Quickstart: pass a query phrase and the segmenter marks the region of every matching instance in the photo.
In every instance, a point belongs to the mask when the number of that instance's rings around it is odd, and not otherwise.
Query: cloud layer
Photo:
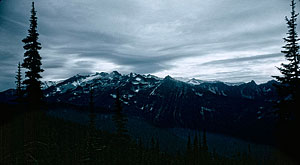
[[[66,78],[78,73],[84,74],[104,71],[109,72],[115,70],[125,73],[133,72],[154,74],[162,77],[167,75],[190,78],[194,77],[205,80],[217,80],[233,82],[237,82],[254,80],[260,83],[271,79],[271,75],[279,74],[274,66],[279,66],[284,60],[280,52],[286,30],[284,17],[289,14],[289,3],[285,0],[253,0],[249,1],[233,0],[224,0],[212,2],[208,0],[163,0],[109,0],[63,0],[38,0],[36,6],[38,21],[38,28],[43,49],[39,52],[43,58],[44,80],[58,80]],[[0,70],[0,91],[14,86],[14,77],[18,62],[22,61],[24,52],[21,41],[27,34],[29,23],[31,0],[2,0],[0,4]]]

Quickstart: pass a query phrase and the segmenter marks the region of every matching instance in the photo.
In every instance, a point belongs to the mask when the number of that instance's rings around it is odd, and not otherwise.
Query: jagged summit
[[[176,80],[173,78],[169,75],[167,75],[164,79],[165,81]]]
[[[92,85],[94,90],[95,106],[110,109],[114,103],[116,89],[118,87],[125,112],[143,116],[163,125],[167,125],[171,126],[178,125],[190,126],[203,123],[205,121],[221,121],[230,123],[245,120],[262,120],[266,114],[272,109],[272,104],[276,97],[276,91],[272,81],[264,84],[257,84],[253,81],[247,83],[237,84],[229,84],[218,81],[204,81],[193,78],[186,81],[182,81],[173,78],[169,75],[163,78],[160,78],[149,74],[147,75],[132,73],[126,74],[122,74],[116,71],[109,73],[104,72],[87,75],[77,75],[59,83],[52,83],[51,86],[44,90],[45,95],[48,102],[59,102],[78,105],[88,105],[90,88]]]
[[[243,82],[229,82],[215,81],[211,81],[203,80],[195,78],[188,78],[176,77],[174,78],[169,75],[163,78],[158,77],[154,75],[148,74],[146,75],[134,73],[132,72],[128,74],[121,74],[121,73],[117,71],[113,71],[109,73],[105,72],[97,72],[93,74],[85,75],[77,74],[65,80],[64,80],[57,82],[53,81],[49,81],[45,82],[43,88],[47,88],[45,87],[50,86],[53,84],[58,84],[62,82],[71,81],[80,81],[80,79],[88,79],[85,81],[91,81],[92,79],[101,78],[106,78],[125,77],[131,77],[133,78],[138,77],[148,79],[153,78],[151,79],[162,80],[168,80],[179,81],[187,83],[193,85],[210,84],[214,84],[218,83],[225,84],[229,86],[239,86],[243,84],[250,84],[254,86],[259,85],[253,80],[247,83]],[[275,79],[270,81],[266,83],[276,83]]]
[[[194,78],[186,81],[181,81],[168,76],[164,78],[160,78],[149,74],[145,75],[133,73],[126,74],[122,74],[116,71],[109,73],[104,72],[87,75],[75,75],[63,81],[57,82],[45,82],[43,87],[44,91],[44,96],[48,103],[60,103],[84,106],[89,105],[90,91],[92,86],[94,90],[94,105],[103,109],[111,109],[115,102],[117,87],[119,90],[124,112],[129,113],[148,118],[148,119],[165,126],[186,126],[191,127],[197,125],[205,126],[210,121],[214,121],[214,127],[218,126],[231,128],[233,124],[248,120],[252,122],[264,119],[265,115],[271,111],[273,107],[273,103],[277,96],[275,87],[273,85],[277,81],[272,81],[262,84],[257,84],[253,81],[246,83],[232,85],[217,81],[203,81]],[[0,101],[7,101],[10,95],[13,96],[10,91],[0,93]],[[223,123],[216,122],[221,120]]]
[[[252,80],[247,84],[256,85],[257,85],[255,81],[253,80]]]
[[[61,95],[65,93],[78,93],[79,88],[81,91],[79,92],[88,93],[89,91],[89,87],[92,85],[102,91],[109,90],[119,87],[124,87],[124,91],[127,93],[133,92],[134,96],[135,95],[141,92],[146,92],[145,95],[152,96],[160,90],[167,90],[163,88],[173,89],[171,91],[182,90],[177,94],[181,95],[189,93],[191,91],[192,95],[203,96],[207,95],[211,95],[231,97],[240,98],[255,99],[262,98],[269,93],[272,93],[269,91],[274,91],[273,82],[257,85],[254,80],[248,83],[236,84],[229,84],[218,81],[206,81],[200,80],[193,78],[187,81],[183,81],[177,80],[168,75],[163,79],[149,74],[147,75],[135,74],[137,73],[122,74],[116,71],[112,71],[114,72],[108,73],[103,72],[87,75],[76,75],[70,78],[65,80],[58,83],[54,82],[45,82],[44,88],[47,97],[52,96]],[[77,101],[71,96],[67,99]],[[177,88],[183,88],[186,90],[179,89]],[[203,92],[196,92],[200,90]],[[275,94],[271,94],[272,97]]]
[[[165,88],[191,88],[192,90],[196,90],[193,88],[199,88],[204,89],[213,94],[223,96],[230,96],[246,98],[250,99],[254,99],[258,97],[263,97],[266,91],[273,91],[273,84],[277,81],[270,81],[264,84],[257,84],[253,81],[246,83],[229,83],[218,81],[205,81],[194,78],[185,81],[176,79],[173,78],[169,75],[164,78],[160,78],[150,74],[145,75],[134,73],[124,74],[114,71],[109,73],[103,72],[87,75],[82,75],[78,74],[67,79],[62,81],[57,82],[49,81],[43,83],[43,88],[46,92],[46,96],[54,96],[59,93],[62,94],[68,92],[73,92],[83,87],[84,92],[88,93],[88,88],[92,85],[100,89],[105,90],[105,88],[114,88],[122,86],[125,86],[129,88],[128,91],[133,91],[134,93],[138,93],[142,91],[152,90],[155,92],[150,92],[152,96],[163,83]],[[198,93],[195,95],[203,95]]]
[[[117,71],[112,71],[110,74],[110,75],[115,76],[123,76]]]

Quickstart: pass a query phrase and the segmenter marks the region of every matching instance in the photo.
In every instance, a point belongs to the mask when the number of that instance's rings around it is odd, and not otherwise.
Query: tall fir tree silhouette
[[[86,155],[83,156],[85,156],[84,159],[87,164],[96,164],[97,159],[96,154],[97,154],[97,150],[100,148],[99,145],[100,138],[96,136],[98,135],[96,133],[97,131],[95,121],[96,116],[94,106],[94,90],[92,86],[90,89],[90,93],[89,112],[89,120],[87,134],[87,142]]]
[[[202,149],[201,156],[204,162],[206,162],[210,160],[211,159],[210,154],[210,152],[208,150],[207,138],[206,134],[206,130],[204,128],[203,132],[202,137],[203,135],[202,140]]]
[[[199,137],[198,142],[199,146],[198,144],[199,152],[202,150],[202,141],[200,133],[200,130],[198,133],[198,139]]]
[[[16,86],[16,94],[18,98],[20,98],[22,94],[22,78],[21,69],[21,65],[19,61],[18,65],[18,69],[16,73],[17,74],[15,78],[16,78],[16,82],[15,80]]]
[[[199,150],[198,136],[196,133],[194,136],[194,142],[193,149],[196,154],[198,154]]]
[[[116,130],[116,132],[118,136],[123,138],[127,138],[128,136],[127,131],[128,133],[127,127],[126,129],[127,120],[126,116],[123,114],[122,109],[122,105],[121,103],[119,89],[117,89],[116,92],[116,96],[114,114],[112,118],[115,124]]]
[[[200,157],[199,150],[199,146],[198,137],[197,133],[195,133],[194,138],[193,150],[193,154],[194,164],[199,164],[199,155]]]
[[[193,160],[192,161],[193,157],[193,153],[191,139],[190,135],[189,134],[187,141],[186,149],[186,153],[185,160],[186,158],[185,163],[188,164],[192,164]]]
[[[284,39],[285,44],[282,51],[288,63],[283,63],[278,68],[282,75],[280,76],[272,76],[280,82],[280,84],[276,85],[279,98],[276,104],[277,113],[279,116],[279,121],[277,124],[277,132],[276,132],[279,148],[290,156],[299,161],[298,151],[300,146],[299,140],[300,136],[297,132],[299,123],[299,117],[300,95],[300,72],[299,65],[300,61],[299,46],[298,42],[299,40],[296,28],[297,26],[297,18],[299,14],[295,12],[296,6],[295,0],[291,0],[291,14],[290,18],[286,17],[287,26],[288,30],[287,35]]]
[[[192,152],[192,148],[191,139],[190,135],[188,136],[187,147],[186,152],[189,154],[193,153]]]
[[[23,47],[25,50],[24,56],[24,60],[22,66],[24,68],[28,70],[24,73],[26,78],[23,83],[25,84],[26,88],[25,92],[28,98],[31,103],[36,103],[40,102],[43,95],[41,88],[41,83],[40,78],[42,78],[43,77],[39,74],[44,71],[41,67],[42,63],[41,62],[41,57],[39,53],[39,51],[42,47],[41,48],[41,43],[38,42],[38,37],[39,35],[37,31],[37,18],[35,9],[34,4],[34,2],[32,2],[32,7],[30,21],[30,27],[28,31],[28,36],[21,41],[25,44]]]
[[[204,152],[208,152],[208,147],[206,134],[206,130],[204,128],[203,132],[202,136],[203,134],[202,141],[202,149]]]
[[[297,110],[300,104],[299,102],[300,84],[300,77],[299,61],[300,63],[299,48],[298,42],[299,40],[298,35],[296,29],[297,23],[297,16],[300,14],[295,12],[296,2],[293,0],[291,2],[291,18],[286,17],[287,27],[288,28],[287,37],[284,38],[284,42],[287,43],[281,48],[283,48],[282,52],[289,63],[283,64],[282,62],[281,67],[277,67],[282,75],[280,76],[272,76],[280,82],[280,84],[276,85],[279,97],[279,100],[276,106],[278,110],[277,113],[279,114],[280,120],[289,120],[293,117],[299,117],[299,113]]]
[[[123,114],[121,100],[119,90],[117,87],[116,92],[116,97],[114,110],[114,114],[112,117],[112,119],[115,125],[116,131],[116,137],[115,137],[113,142],[115,153],[114,155],[115,159],[116,162],[113,163],[118,164],[128,164],[129,162],[128,158],[129,150],[130,139],[126,125],[128,120],[127,117]]]

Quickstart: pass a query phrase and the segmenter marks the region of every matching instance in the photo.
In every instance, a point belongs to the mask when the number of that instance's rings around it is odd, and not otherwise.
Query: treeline
[[[127,134],[126,119],[126,115],[123,116],[122,135],[120,136],[119,128],[113,133],[107,132],[97,129],[95,121],[96,115],[91,107],[89,115],[89,121],[85,125],[63,120],[47,115],[45,111],[27,111],[17,116],[11,121],[0,126],[0,164],[150,164],[176,164],[180,165],[185,164],[291,164],[293,163],[280,155],[276,155],[271,159],[267,161],[257,160],[252,156],[251,152],[245,153],[235,153],[233,157],[227,157],[219,155],[215,150],[209,152],[209,147],[207,143],[205,131],[196,135],[192,138],[188,138],[186,150],[180,150],[175,154],[171,154],[161,151],[158,138],[154,137],[150,138],[148,142],[144,142],[140,139],[134,140]],[[112,118],[118,128],[117,121],[120,119]],[[144,145],[148,143],[151,145]]]
[[[49,116],[46,109],[43,110],[39,109],[32,110],[30,105],[24,105],[20,104],[15,111],[22,108],[24,111],[16,116],[9,122],[3,123],[0,128],[0,164],[138,164],[164,164],[176,164],[180,165],[185,164],[189,165],[204,164],[293,164],[290,160],[286,159],[280,155],[276,155],[267,161],[254,159],[249,148],[249,153],[235,153],[233,157],[226,157],[218,154],[215,150],[209,152],[209,147],[207,143],[206,131],[196,133],[192,139],[189,135],[185,150],[178,150],[176,154],[172,154],[161,151],[160,144],[158,138],[153,137],[144,143],[140,137],[137,141],[132,139],[128,133],[127,122],[127,118],[122,109],[119,90],[116,90],[116,98],[114,106],[114,112],[112,120],[115,124],[115,133],[110,133],[97,129],[96,124],[96,115],[94,105],[94,92],[92,87],[90,93],[89,118],[88,122],[84,125]],[[148,143],[151,145],[144,145]]]

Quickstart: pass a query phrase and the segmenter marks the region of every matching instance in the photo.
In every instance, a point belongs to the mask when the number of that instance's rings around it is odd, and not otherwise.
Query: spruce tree
[[[198,137],[196,133],[194,137],[194,142],[193,149],[195,154],[198,154],[199,150],[199,148]]]
[[[19,61],[18,65],[18,69],[16,73],[17,73],[16,78],[15,76],[16,80],[15,83],[16,81],[16,93],[17,97],[21,97],[22,89],[22,78],[21,69],[21,65]]]
[[[206,135],[206,131],[204,128],[203,133],[202,144],[203,142],[202,147],[202,148],[204,152],[208,152],[207,138]]]
[[[280,82],[280,84],[276,85],[279,98],[276,104],[277,113],[279,116],[279,121],[277,124],[277,138],[279,147],[285,152],[296,159],[299,159],[297,152],[300,146],[299,141],[299,135],[295,132],[298,130],[299,120],[300,93],[300,71],[299,66],[300,60],[299,47],[298,43],[299,39],[296,28],[297,26],[297,18],[299,14],[295,12],[296,6],[295,0],[291,0],[291,14],[290,18],[286,17],[287,27],[288,28],[287,37],[284,38],[285,45],[282,48],[284,49],[281,51],[284,55],[288,63],[283,63],[278,68],[282,75],[280,76],[272,76]]]
[[[199,152],[203,151],[202,150],[202,142],[200,132],[198,132],[198,136],[199,138],[198,142],[199,146],[198,144],[199,148],[198,146],[199,149]]]
[[[28,70],[24,73],[26,78],[23,83],[26,85],[26,93],[28,98],[31,103],[36,103],[40,101],[42,97],[41,83],[40,78],[42,78],[43,77],[39,74],[44,71],[41,67],[42,63],[41,62],[41,57],[39,54],[39,50],[41,49],[41,45],[38,41],[38,37],[39,35],[37,31],[37,18],[35,9],[34,4],[34,2],[32,2],[32,7],[30,21],[30,27],[28,31],[28,36],[22,40],[24,44],[23,48],[25,49],[24,57],[24,61],[23,62],[22,67],[27,69]]]
[[[116,132],[119,137],[127,138],[128,134],[127,135],[128,130],[126,128],[127,119],[125,115],[122,112],[122,107],[120,97],[119,89],[116,90],[116,95],[115,108],[115,112],[113,116],[113,121],[115,122]]]
[[[91,87],[90,92],[90,101],[89,106],[90,110],[89,117],[88,129],[87,136],[87,143],[86,154],[84,158],[84,161],[90,164],[95,164],[96,158],[96,152],[99,147],[98,143],[97,142],[98,140],[96,132],[97,132],[96,127],[95,121],[96,115],[94,111],[94,91],[93,87]]]
[[[128,162],[129,146],[130,142],[130,138],[128,134],[128,129],[127,131],[126,125],[128,120],[126,116],[123,114],[122,109],[121,100],[119,90],[118,88],[116,91],[116,98],[115,105],[114,114],[112,117],[112,119],[115,125],[116,131],[116,138],[114,139],[115,155],[115,160],[116,160],[115,164],[121,164],[121,162],[125,164]]]
[[[197,132],[194,137],[193,152],[193,154],[194,164],[198,164],[199,160],[198,162],[200,154],[199,153],[199,148],[198,137]]]
[[[159,155],[160,151],[160,146],[158,138],[156,139],[155,148],[155,153]]]
[[[287,27],[288,29],[287,36],[284,40],[285,44],[282,51],[281,51],[284,55],[288,63],[284,64],[282,62],[281,67],[277,67],[282,75],[280,76],[272,76],[280,82],[280,84],[276,85],[279,97],[279,100],[277,104],[278,111],[277,112],[281,120],[289,120],[292,116],[296,117],[300,113],[295,110],[299,107],[300,78],[300,74],[299,63],[300,62],[299,49],[298,41],[299,41],[298,35],[296,29],[297,23],[297,16],[300,14],[295,11],[296,4],[294,0],[291,0],[291,18],[286,17]]]
[[[192,161],[193,156],[193,152],[192,147],[191,138],[189,134],[186,148],[186,155],[185,160],[186,158],[185,162],[186,160],[186,164],[192,164],[193,160]]]
[[[192,152],[192,149],[191,138],[189,134],[187,143],[187,147],[186,151],[189,156]]]

